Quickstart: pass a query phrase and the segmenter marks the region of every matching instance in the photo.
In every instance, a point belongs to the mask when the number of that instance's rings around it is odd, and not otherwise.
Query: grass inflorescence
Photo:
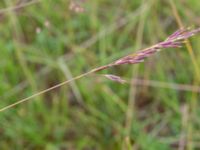
[[[199,0],[183,1],[142,0],[129,1],[115,0],[111,1],[103,0],[60,0],[56,1],[42,0],[2,0],[0,4],[0,32],[1,36],[0,45],[1,49],[0,62],[0,135],[0,149],[44,149],[48,150],[55,149],[122,150],[132,149],[153,150],[158,149],[165,150],[180,149],[200,149],[198,132],[200,128],[199,119],[199,110],[200,102],[199,69],[200,51],[199,36],[189,39],[192,35],[198,33],[199,29],[194,30],[183,27],[192,26],[199,26]],[[178,32],[169,35],[178,28]]]
[[[90,74],[98,72],[102,70],[108,69],[108,68],[125,64],[135,64],[143,62],[145,58],[149,57],[159,51],[166,48],[180,48],[185,40],[190,37],[195,35],[196,33],[200,32],[200,28],[193,30],[185,29],[181,29],[175,32],[166,39],[165,41],[161,42],[143,50],[141,50],[135,53],[136,54],[131,54],[121,58],[107,65],[106,65],[93,69],[90,71],[86,73],[80,75],[69,80],[65,81],[47,89],[37,93],[31,96],[24,99],[18,101],[1,109],[0,108],[0,112],[15,106],[31,99],[35,97],[45,93],[48,92],[75,80],[77,80]],[[109,75],[105,75],[107,78],[112,80],[115,81],[123,83],[124,82],[123,80],[116,76]]]

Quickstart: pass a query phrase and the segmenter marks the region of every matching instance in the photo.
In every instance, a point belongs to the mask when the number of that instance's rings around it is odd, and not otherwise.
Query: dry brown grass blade
[[[200,70],[198,66],[197,60],[193,51],[192,45],[191,44],[189,40],[187,38],[186,40],[186,46],[191,59],[195,70],[195,75],[194,79],[193,84],[197,82],[198,84],[200,81]],[[169,1],[172,8],[173,13],[176,19],[177,23],[179,27],[179,28],[183,28],[184,26],[184,25],[179,14],[175,4],[173,0],[171,0]],[[188,123],[187,135],[188,133],[187,138],[187,148],[188,150],[192,150],[193,148],[193,142],[192,144],[191,140],[193,136],[192,133],[193,135],[193,127],[189,124]],[[196,93],[193,93],[190,105],[192,106],[190,106],[191,112],[191,117],[195,115],[196,111],[197,101],[197,97]]]

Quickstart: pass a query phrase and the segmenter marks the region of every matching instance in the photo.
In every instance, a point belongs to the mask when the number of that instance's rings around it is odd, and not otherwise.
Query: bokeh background
[[[31,150],[138,150],[169,150],[173,149],[184,150],[200,149],[200,112],[199,108],[200,58],[200,34],[190,39],[190,44],[179,49],[167,49],[149,58],[143,63],[136,65],[125,65],[102,71],[95,75],[88,76],[44,94],[10,109],[0,112],[0,149],[4,150],[11,149],[20,150],[24,149]],[[87,0],[83,1],[79,0],[0,0],[0,107],[2,108],[6,106],[56,84],[84,73],[96,67],[106,64],[123,56],[154,44],[165,39],[170,34],[181,27],[200,27],[200,0]],[[104,78],[100,74],[115,74],[127,80],[128,84],[119,84]]]

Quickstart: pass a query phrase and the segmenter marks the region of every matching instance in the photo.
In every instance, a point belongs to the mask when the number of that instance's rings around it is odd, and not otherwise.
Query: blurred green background
[[[128,80],[129,84],[119,84],[106,79],[99,75],[92,75],[81,79],[37,97],[27,102],[6,110],[0,113],[0,150],[12,149],[19,150],[25,149],[30,150],[138,150],[169,150],[173,149],[184,150],[200,149],[200,127],[199,92],[192,86],[200,84],[200,36],[198,35],[190,39],[192,48],[170,49],[161,52],[148,59],[143,63],[136,65],[125,65],[102,71],[98,74],[116,74]],[[100,0],[72,1],[85,9],[84,13],[69,9],[71,1],[67,0],[0,0],[0,107],[2,108],[21,99],[88,71],[94,68],[111,62],[116,59],[138,50],[152,45],[164,39],[181,26],[189,26],[196,27],[200,26],[200,4],[199,0],[115,0]],[[141,85],[131,84],[131,79],[141,79],[159,82],[159,84],[151,84]],[[171,83],[190,85],[188,91],[183,91],[180,85],[175,90]]]

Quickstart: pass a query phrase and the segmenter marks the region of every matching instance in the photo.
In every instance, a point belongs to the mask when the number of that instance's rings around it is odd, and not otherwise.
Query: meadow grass
[[[199,64],[199,44],[200,36],[195,36],[190,40],[195,58],[191,58],[186,47],[179,49],[171,49],[153,56],[143,63],[132,66],[125,65],[101,71],[105,74],[117,74],[128,80],[130,84],[119,84],[108,80],[100,76],[90,76],[76,81],[40,96],[31,101],[0,113],[0,149],[45,149],[49,150],[60,149],[138,149],[146,150],[164,149],[199,149],[200,135],[199,131],[200,125],[198,102],[199,96],[196,90],[183,91],[179,88],[170,88],[170,86],[175,87],[174,83],[184,85],[198,85],[197,68]],[[131,2],[122,0],[108,1],[87,0],[84,4],[85,13],[75,13],[69,9],[69,1],[61,0],[57,1],[49,0],[34,2],[19,9],[12,8],[18,3],[14,0],[5,0],[0,2],[0,32],[1,36],[0,45],[1,49],[0,62],[0,108],[6,106],[32,94],[83,73],[95,67],[109,63],[128,54],[163,40],[179,27],[176,21],[171,4],[167,1],[155,0],[144,1],[136,0]],[[198,0],[189,1],[174,1],[174,5],[184,26],[199,26],[200,5]],[[139,78],[148,81],[164,82],[169,85],[167,89],[157,84],[131,84],[134,80]],[[23,5],[27,1],[22,1]]]

